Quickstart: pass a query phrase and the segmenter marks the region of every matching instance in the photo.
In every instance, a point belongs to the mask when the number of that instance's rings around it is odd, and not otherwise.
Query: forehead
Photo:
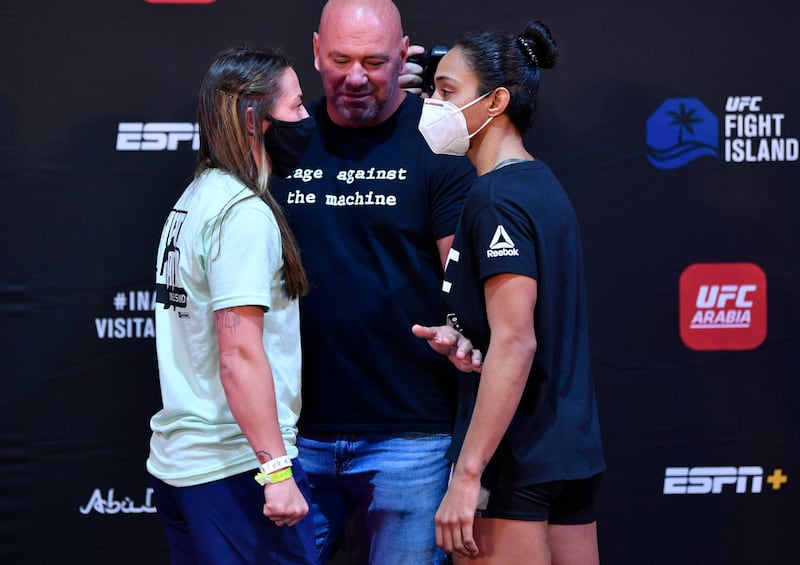
[[[454,47],[445,54],[439,63],[435,75],[437,80],[445,80],[466,86],[477,85],[479,81],[478,77],[468,64],[460,47]]]
[[[319,33],[319,42],[323,52],[337,52],[353,56],[359,55],[363,56],[377,54],[393,54],[401,38],[399,23],[381,13],[368,10],[360,10],[354,13],[347,14],[342,11],[333,12],[321,22]]]
[[[283,70],[278,82],[280,91],[280,98],[295,98],[303,95],[302,94],[298,76],[292,67],[288,67]]]

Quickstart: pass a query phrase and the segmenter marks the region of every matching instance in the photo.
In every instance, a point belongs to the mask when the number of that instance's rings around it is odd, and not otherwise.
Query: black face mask
[[[315,121],[309,117],[295,122],[288,122],[270,118],[271,124],[264,137],[264,144],[270,158],[272,166],[272,174],[284,177],[289,176],[297,167],[308,146],[315,127]]]

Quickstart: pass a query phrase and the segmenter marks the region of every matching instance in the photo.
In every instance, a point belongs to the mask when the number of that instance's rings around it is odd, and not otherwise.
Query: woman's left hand
[[[452,327],[447,325],[430,327],[416,324],[412,327],[412,333],[419,338],[427,340],[430,347],[440,354],[446,355],[457,369],[463,372],[481,372],[482,364],[482,355],[479,349],[473,349],[472,342]]]
[[[446,493],[435,515],[435,522],[436,544],[446,552],[464,558],[475,557],[479,554],[479,549],[473,537],[474,518],[480,494],[480,478],[468,479],[454,475]]]

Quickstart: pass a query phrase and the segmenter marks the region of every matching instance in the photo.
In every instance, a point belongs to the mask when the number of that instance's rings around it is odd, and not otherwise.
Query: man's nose
[[[362,86],[368,82],[368,74],[365,68],[359,62],[354,62],[348,71],[347,78],[347,82],[349,86],[359,87]]]

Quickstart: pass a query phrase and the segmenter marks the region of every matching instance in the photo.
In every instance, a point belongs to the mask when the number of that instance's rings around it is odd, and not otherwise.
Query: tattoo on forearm
[[[256,450],[256,455],[259,461],[262,463],[273,459],[272,455],[268,452],[263,450],[258,450],[257,452]],[[261,457],[264,456],[266,457]]]

